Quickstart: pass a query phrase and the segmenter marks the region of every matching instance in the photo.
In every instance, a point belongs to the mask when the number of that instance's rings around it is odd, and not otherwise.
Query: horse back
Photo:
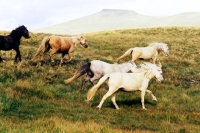
[[[7,36],[2,36],[1,34],[0,39],[0,50],[10,50],[15,47],[19,45],[19,42],[18,41],[14,41],[11,37]]]
[[[51,36],[49,42],[50,47],[53,49],[57,49],[59,53],[60,52],[68,52],[68,51],[72,46],[72,42],[69,42],[71,41],[63,37],[57,36]]]
[[[142,59],[150,59],[154,56],[156,51],[155,50],[153,47],[135,47],[134,49],[133,47],[132,56],[135,56]]]

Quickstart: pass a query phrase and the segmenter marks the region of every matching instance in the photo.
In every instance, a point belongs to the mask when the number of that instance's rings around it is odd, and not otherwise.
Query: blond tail
[[[67,84],[73,81],[78,78],[84,74],[91,69],[90,68],[91,63],[90,62],[86,64],[85,64],[78,69],[75,73],[74,76],[66,80],[64,80],[65,84]]]
[[[96,85],[95,85],[88,91],[87,96],[87,100],[85,101],[89,101],[92,100],[92,99],[94,96],[96,92],[100,86],[102,84],[109,78],[109,74],[104,75],[101,79],[100,79]]]
[[[45,36],[41,42],[41,44],[40,44],[38,49],[36,53],[33,57],[32,60],[35,60],[40,53],[41,51],[45,49],[45,45],[48,40],[49,42],[50,36],[46,36],[46,38]]]
[[[117,58],[116,62],[118,63],[121,59],[129,55],[133,52],[133,49],[131,48],[127,50],[123,55],[118,58]]]

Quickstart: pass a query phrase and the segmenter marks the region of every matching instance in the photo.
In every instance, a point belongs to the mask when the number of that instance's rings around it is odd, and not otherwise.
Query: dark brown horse
[[[87,48],[88,46],[87,42],[84,36],[78,36],[68,37],[64,37],[52,35],[50,36],[44,37],[44,38],[41,43],[36,53],[33,57],[33,60],[35,60],[38,55],[39,55],[42,50],[44,50],[41,59],[43,64],[45,54],[51,49],[52,49],[50,53],[51,64],[53,65],[54,63],[53,55],[58,52],[58,53],[62,53],[62,57],[60,63],[60,67],[64,62],[64,58],[65,54],[68,54],[68,58],[67,63],[71,61],[72,59],[72,54],[75,49],[77,45],[77,44],[81,44],[83,47]]]
[[[20,26],[13,30],[11,32],[8,36],[0,36],[0,50],[8,51],[9,50],[14,49],[16,52],[15,61],[16,63],[18,58],[20,62],[21,61],[21,57],[19,49],[20,41],[20,40],[22,36],[26,38],[30,38],[29,33],[27,29],[23,24],[22,26]],[[2,59],[0,55],[0,62],[4,60]]]

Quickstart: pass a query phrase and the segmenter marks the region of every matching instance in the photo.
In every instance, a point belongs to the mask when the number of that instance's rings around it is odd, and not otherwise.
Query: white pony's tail
[[[46,36],[46,38],[45,36],[41,42],[41,44],[40,44],[38,49],[36,53],[33,57],[32,60],[35,60],[42,50],[45,49],[46,42],[49,41],[50,37],[51,36]]]
[[[99,80],[97,84],[92,87],[88,92],[87,95],[87,100],[85,101],[89,101],[92,100],[92,99],[94,96],[96,92],[100,86],[102,84],[108,79],[110,75],[108,74],[105,75]]]
[[[133,48],[131,48],[127,50],[123,55],[118,58],[117,58],[116,62],[118,63],[121,59],[129,55],[133,52]]]

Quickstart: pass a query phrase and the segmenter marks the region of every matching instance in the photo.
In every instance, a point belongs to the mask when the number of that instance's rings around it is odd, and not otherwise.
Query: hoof
[[[155,97],[153,97],[152,100],[157,102],[157,98]]]
[[[101,109],[98,105],[96,108],[96,109],[100,110]]]
[[[144,110],[148,110],[146,108],[142,108]]]
[[[56,63],[55,62],[51,62],[51,66],[54,66]]]
[[[39,66],[43,66],[44,62],[45,61],[40,61],[39,64]]]

